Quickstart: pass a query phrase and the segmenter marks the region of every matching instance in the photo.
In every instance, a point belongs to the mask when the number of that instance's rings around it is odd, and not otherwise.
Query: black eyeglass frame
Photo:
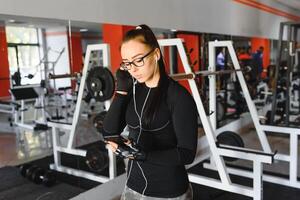
[[[149,56],[153,51],[154,53],[155,48],[153,48],[153,49],[148,52],[148,53],[143,56],[139,58],[137,58],[130,62],[121,62],[120,67],[121,67],[125,70],[127,70],[127,71],[131,69],[132,65],[134,65],[136,67],[140,67],[144,66],[145,62],[144,59]],[[135,62],[138,60],[141,60],[142,62],[142,64],[141,65],[137,65]],[[130,66],[130,68],[127,67]]]

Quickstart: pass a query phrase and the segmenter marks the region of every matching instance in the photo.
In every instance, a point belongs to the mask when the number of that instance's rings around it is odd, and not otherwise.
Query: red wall
[[[72,65],[70,65],[70,69],[71,73],[79,72],[81,71],[83,67],[82,52],[81,38],[81,34],[78,32],[72,32],[70,40],[69,35],[68,36],[68,41],[71,42],[72,48],[71,50],[70,47],[70,43],[69,46],[69,52],[73,51],[72,52],[72,53],[69,58],[70,58],[70,63],[72,63]]]
[[[192,47],[193,49],[193,50],[189,56],[192,65],[196,60],[197,62],[198,63],[194,65],[193,70],[195,71],[199,71],[200,69],[200,48],[201,42],[200,44],[201,39],[200,35],[196,34],[186,33],[179,33],[175,35],[177,35],[177,38],[181,38],[184,40],[184,44],[186,48],[186,52],[188,53]],[[178,54],[177,58],[178,68],[178,73],[185,73],[183,66],[183,65],[179,56]],[[187,79],[183,81],[179,81],[180,85],[181,84],[185,87],[191,92]]]
[[[261,75],[262,78],[265,78],[267,75],[266,71],[268,66],[270,65],[270,41],[269,39],[261,38],[251,38],[251,43],[252,51],[255,52],[256,52],[257,48],[258,50],[260,46],[264,47],[263,58],[263,69],[264,69]]]
[[[163,50],[163,57],[165,64],[165,68],[167,69],[165,69],[168,75],[170,72],[170,66],[171,68],[170,63],[170,48],[168,47],[164,47]]]
[[[127,26],[110,24],[103,24],[103,41],[104,43],[108,43],[110,46],[111,66],[111,70],[113,74],[114,74],[117,69],[118,69],[121,62],[120,47],[123,37],[127,31],[135,27],[131,26]]]
[[[82,72],[81,71],[83,67],[82,50],[81,40],[81,36],[80,32],[72,32],[71,35],[71,39],[68,33],[68,44],[69,52],[70,70],[71,74],[78,72]],[[75,88],[76,81],[72,81],[72,88]]]
[[[4,78],[9,78],[10,76],[9,69],[8,52],[7,47],[6,34],[5,27],[0,27],[0,79]],[[1,86],[0,93],[0,97],[10,96],[9,92],[10,86],[10,84],[9,79],[5,80],[0,80],[0,88]]]

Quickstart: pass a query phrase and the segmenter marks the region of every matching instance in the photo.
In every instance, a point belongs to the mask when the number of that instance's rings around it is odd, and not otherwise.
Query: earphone
[[[151,88],[149,88],[147,95],[144,101],[141,111],[140,115],[137,110],[136,99],[136,87],[137,81],[136,79],[132,77],[133,81],[133,93],[134,109],[137,116],[139,120],[139,128],[140,128],[138,136],[136,143],[138,144],[140,139],[140,137],[142,133],[143,128],[142,126],[142,122],[143,112],[147,101],[151,91]],[[138,166],[140,170],[145,181],[145,186],[142,193],[142,195],[143,197],[148,186],[148,181],[141,166],[139,162],[137,161],[136,163]],[[129,170],[125,185],[127,185],[128,179],[130,178],[132,167],[132,165],[134,161],[132,161],[129,167]]]

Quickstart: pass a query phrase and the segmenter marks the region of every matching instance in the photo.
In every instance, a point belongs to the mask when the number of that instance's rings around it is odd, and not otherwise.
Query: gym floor
[[[59,183],[50,189],[45,189],[45,186],[37,185],[24,179],[19,173],[17,166],[24,163],[35,162],[46,166],[53,161],[52,155],[51,132],[47,131],[36,132],[30,131],[26,131],[10,126],[7,120],[10,115],[0,114],[0,177],[0,181],[6,184],[1,184],[0,191],[0,199],[35,199],[44,198],[43,195],[47,195],[49,199],[68,199],[77,195],[99,184],[99,183],[84,182],[83,180],[73,179],[66,175],[71,181],[65,181],[67,178],[60,178]],[[80,120],[76,133],[76,146],[82,146],[96,141],[100,138],[93,126],[90,120]],[[246,147],[254,149],[261,149],[258,140],[254,127],[247,127],[240,131]],[[269,140],[273,150],[277,150],[282,153],[289,153],[289,137],[279,137],[272,135],[268,135]],[[263,170],[284,175],[288,175],[289,164],[282,162],[271,165],[265,165]],[[214,189],[209,189],[211,195],[206,199],[232,199],[234,195],[229,193],[228,194]],[[205,187],[193,184],[196,200],[200,195],[203,199],[205,195]],[[252,167],[251,163],[239,160],[231,163],[233,165],[247,167]],[[300,196],[300,191],[295,189],[277,186],[283,190],[292,190],[291,195]],[[275,185],[267,183],[267,185],[270,189],[266,190],[266,195],[269,196],[274,193],[274,188],[269,185]],[[200,175],[205,170],[198,165],[189,170],[199,172]],[[60,140],[63,144],[67,142],[66,134],[60,133]],[[234,199],[251,199],[239,196]],[[300,171],[300,167],[298,164],[298,171]],[[17,192],[18,189],[24,193]]]

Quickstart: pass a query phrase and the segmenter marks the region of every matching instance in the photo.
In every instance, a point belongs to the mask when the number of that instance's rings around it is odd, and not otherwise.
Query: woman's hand
[[[116,142],[110,141],[106,140],[108,141],[105,141],[107,145],[107,147],[113,151],[115,153],[119,146]],[[126,145],[130,145],[131,143],[131,141],[129,140],[127,140],[123,143]]]
[[[128,71],[122,70],[124,69],[119,68],[116,72],[116,92],[121,94],[125,94],[125,95],[132,89],[133,81],[131,76]]]
[[[106,147],[110,149],[111,150],[113,150],[111,151],[115,153],[118,148],[118,144],[114,142],[110,141],[106,141],[106,145],[107,143]]]
[[[107,145],[107,148],[111,149],[114,153],[122,158],[125,158],[140,161],[144,161],[146,158],[146,153],[143,151],[137,148],[133,145],[129,139],[122,144],[118,144],[114,142],[110,141],[106,141]]]

